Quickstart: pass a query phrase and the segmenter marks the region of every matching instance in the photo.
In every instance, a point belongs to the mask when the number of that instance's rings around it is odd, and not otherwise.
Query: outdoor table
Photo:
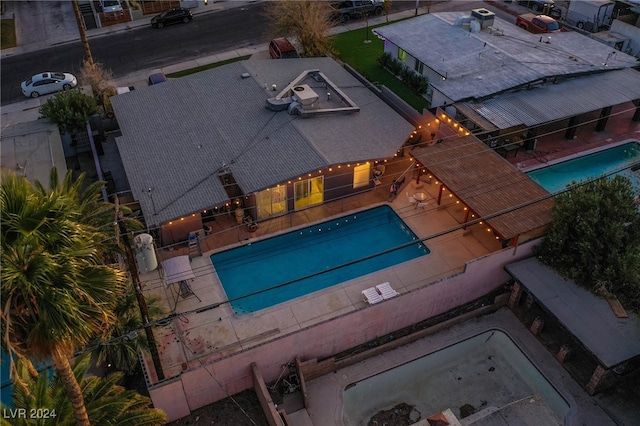
[[[417,201],[414,208],[416,208],[418,207],[420,203],[424,202],[427,198],[428,197],[426,193],[422,192],[416,192],[413,194],[413,198]]]

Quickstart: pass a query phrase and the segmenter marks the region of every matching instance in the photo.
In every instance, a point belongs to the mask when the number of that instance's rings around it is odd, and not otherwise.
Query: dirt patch
[[[401,403],[388,410],[381,410],[372,417],[367,424],[367,426],[380,426],[384,425],[403,426],[408,426],[418,422],[421,418],[421,413],[413,406],[405,403]]]
[[[167,424],[170,426],[202,425],[231,426],[247,425],[248,426],[268,426],[267,420],[262,410],[255,392],[251,389],[239,393],[232,396],[195,410],[188,416]]]

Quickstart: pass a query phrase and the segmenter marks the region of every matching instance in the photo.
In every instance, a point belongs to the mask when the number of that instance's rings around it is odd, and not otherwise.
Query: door
[[[324,177],[322,176],[299,181],[294,184],[294,206],[295,210],[303,209],[311,206],[320,204],[323,202],[324,190]]]

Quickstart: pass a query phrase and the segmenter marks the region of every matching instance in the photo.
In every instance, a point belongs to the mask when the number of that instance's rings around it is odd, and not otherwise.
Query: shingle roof
[[[412,55],[446,79],[444,80],[430,80],[430,84],[454,101],[484,97],[548,77],[577,74],[632,67],[637,65],[636,58],[620,52],[610,56],[613,48],[575,32],[553,33],[549,44],[544,42],[548,36],[532,34],[496,16],[491,30],[485,29],[475,34],[467,27],[453,25],[458,18],[471,16],[469,12],[445,12],[424,15],[379,28],[374,31]]]
[[[368,89],[330,58],[282,60],[254,60],[238,62],[114,97],[112,102],[123,136],[116,140],[132,191],[139,202],[148,224],[158,224],[229,200],[218,177],[224,163],[245,194],[261,190],[316,169],[335,164],[389,157],[405,142],[413,127]],[[266,108],[266,100],[278,93],[269,89],[275,84],[279,91],[304,71],[319,68],[337,86],[359,105],[360,112],[345,115],[337,114],[300,118],[285,111],[275,112]],[[325,88],[312,79],[308,82],[321,96]],[[242,78],[247,72],[251,78]]]

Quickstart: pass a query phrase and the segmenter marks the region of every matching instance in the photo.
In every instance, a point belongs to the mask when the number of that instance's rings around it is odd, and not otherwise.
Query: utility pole
[[[120,236],[122,239],[129,271],[134,289],[137,299],[143,324],[154,366],[159,380],[164,380],[164,375],[160,361],[155,340],[149,319],[148,307],[141,288],[140,281],[132,248],[131,247],[123,215],[119,208],[119,197],[115,195],[114,205],[115,205],[117,227],[116,229],[117,241],[120,246]]]
[[[72,4],[82,44],[84,51],[86,61],[93,66],[94,62],[90,48],[86,31],[78,3],[78,0],[72,0]]]

